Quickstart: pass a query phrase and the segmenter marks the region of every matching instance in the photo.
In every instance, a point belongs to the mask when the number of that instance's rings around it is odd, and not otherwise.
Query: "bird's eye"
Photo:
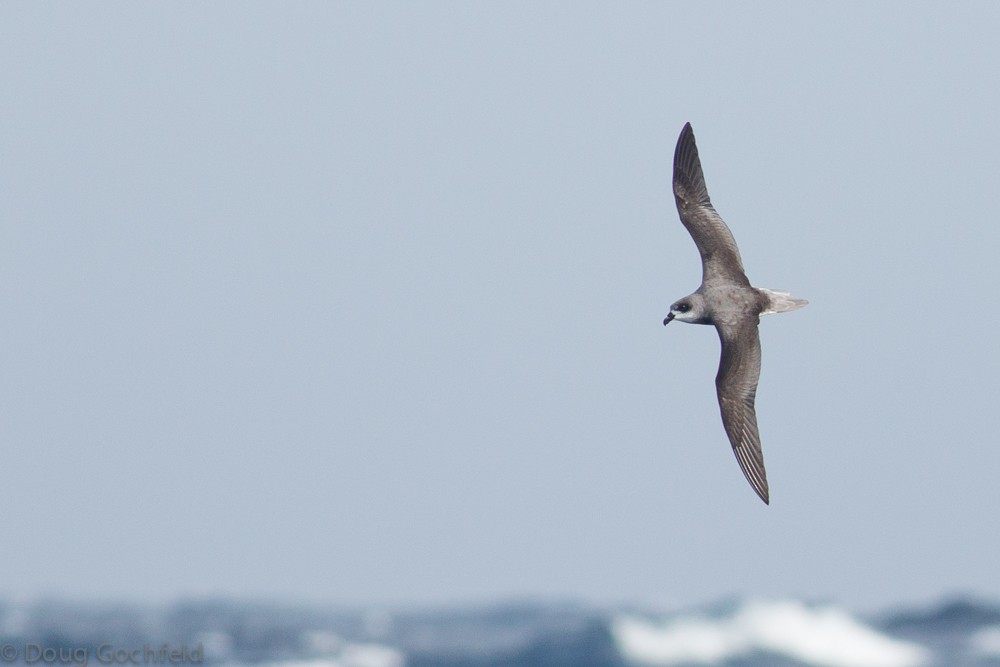
[[[684,303],[677,305],[677,310],[683,313],[689,311],[690,309],[690,304]]]

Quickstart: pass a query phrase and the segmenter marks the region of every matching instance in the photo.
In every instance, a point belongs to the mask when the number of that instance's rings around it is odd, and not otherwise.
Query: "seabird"
[[[692,237],[700,253],[703,271],[702,283],[696,291],[672,304],[663,325],[675,320],[688,323],[714,325],[721,340],[721,358],[716,380],[717,393],[724,427],[742,470],[753,489],[765,503],[769,505],[769,493],[754,405],[761,364],[761,351],[758,327],[760,315],[790,311],[804,306],[809,302],[792,296],[788,292],[753,287],[747,278],[733,234],[710,202],[691,124],[687,123],[682,130],[675,149],[673,187],[677,207],[681,221]]]

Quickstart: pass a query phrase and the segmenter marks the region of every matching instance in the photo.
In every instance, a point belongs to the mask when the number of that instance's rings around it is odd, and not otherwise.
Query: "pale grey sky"
[[[1000,7],[994,3],[254,3],[37,3],[0,4],[0,221],[2,517],[0,596],[58,595],[156,600],[215,594],[371,604],[468,602],[525,596],[687,604],[735,594],[822,597],[865,608],[957,592],[999,596],[1000,445],[994,424],[1000,406],[997,279],[1000,154]],[[765,508],[743,479],[720,424],[714,390],[719,341],[711,328],[660,325],[670,303],[699,284],[698,254],[676,215],[670,187],[673,143],[686,120],[694,125],[712,199],[739,241],[751,281],[810,299],[804,311],[765,318],[758,411],[773,503]]]

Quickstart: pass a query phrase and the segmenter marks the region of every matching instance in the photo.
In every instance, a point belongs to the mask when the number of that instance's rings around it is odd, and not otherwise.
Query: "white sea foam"
[[[340,660],[345,667],[403,667],[405,661],[403,654],[392,648],[376,644],[349,644],[341,651]]]
[[[1000,625],[995,625],[982,628],[973,633],[969,639],[969,643],[972,653],[979,657],[990,658],[1000,658]]]
[[[341,642],[337,647],[328,657],[299,661],[289,661],[277,663],[272,663],[267,667],[404,667],[405,659],[404,654],[393,648],[378,644]]]
[[[929,661],[930,653],[920,645],[891,638],[861,623],[842,610],[832,607],[810,607],[794,601],[745,603],[733,614],[718,619],[702,616],[674,618],[658,622],[635,616],[621,616],[614,621],[612,631],[622,653],[627,659],[641,664],[667,666],[688,663],[713,664],[757,650],[780,654],[820,667],[917,667]]]

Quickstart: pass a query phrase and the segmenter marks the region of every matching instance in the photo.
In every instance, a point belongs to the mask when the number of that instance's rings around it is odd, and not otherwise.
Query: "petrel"
[[[788,292],[753,287],[747,278],[733,234],[710,202],[691,124],[687,123],[682,130],[675,149],[673,187],[677,207],[681,221],[692,237],[701,255],[703,274],[702,283],[696,291],[672,304],[663,324],[673,321],[714,325],[721,340],[721,356],[716,385],[724,428],[743,472],[753,489],[765,503],[769,505],[769,493],[754,405],[761,364],[761,351],[758,327],[760,315],[790,311],[804,306],[809,302],[792,296]]]

